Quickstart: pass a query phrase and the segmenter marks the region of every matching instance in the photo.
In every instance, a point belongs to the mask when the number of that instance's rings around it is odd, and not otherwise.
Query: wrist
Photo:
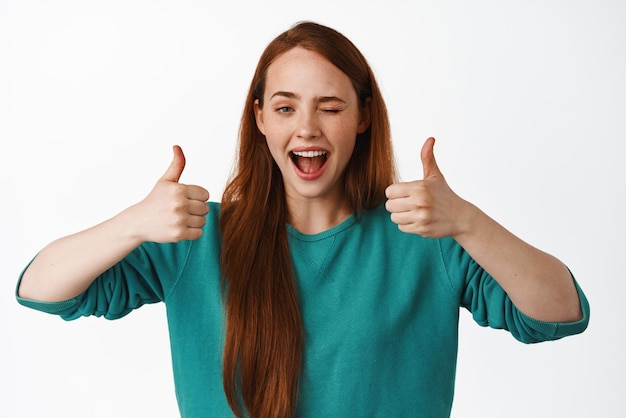
[[[462,200],[461,207],[456,218],[458,220],[457,231],[452,237],[458,242],[460,242],[472,236],[476,235],[477,231],[481,231],[484,223],[484,219],[486,216],[480,209],[468,201]]]
[[[118,237],[130,247],[134,248],[149,240],[141,227],[142,218],[138,206],[140,204],[136,204],[127,208],[111,219],[116,236]]]

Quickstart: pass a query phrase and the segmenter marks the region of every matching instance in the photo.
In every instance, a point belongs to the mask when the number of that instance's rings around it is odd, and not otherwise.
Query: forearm
[[[388,200],[386,206],[391,215],[392,221],[398,224],[400,230],[432,238],[453,237],[479,265],[483,267],[504,289],[518,309],[534,319],[550,322],[572,322],[581,319],[582,315],[577,290],[568,269],[557,259],[527,244],[512,234],[472,204],[462,199],[451,190],[437,165],[433,152],[434,138],[429,138],[422,147],[421,156],[425,179],[412,182],[397,183],[388,187],[386,193]]]
[[[467,203],[466,228],[454,236],[457,241],[472,257],[480,265],[501,285],[518,309],[534,319],[550,322],[571,322],[579,320],[582,316],[577,291],[572,277],[566,266],[554,257],[526,243],[514,235],[473,205]]]
[[[139,245],[141,241],[133,232],[132,224],[131,207],[118,215],[89,229],[59,239],[46,246],[35,258],[23,274],[18,293],[23,298],[51,302],[63,301],[74,297],[84,292],[98,276],[118,262]]]
[[[174,159],[169,167],[146,198],[112,218],[87,230],[65,237],[53,242],[41,251],[23,274],[18,294],[22,298],[53,302],[67,300],[80,294],[101,274],[121,260],[143,242],[177,242],[183,240],[195,240],[201,236],[208,208],[206,202],[209,197],[208,191],[200,186],[178,183],[185,165],[185,158],[180,147],[174,146]]]

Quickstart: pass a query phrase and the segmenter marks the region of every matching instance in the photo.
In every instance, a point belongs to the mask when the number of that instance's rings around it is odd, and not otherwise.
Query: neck
[[[320,198],[316,199],[291,199],[287,198],[288,216],[288,223],[301,233],[308,234],[316,234],[327,230],[337,225],[349,217],[351,212],[345,199],[324,199]]]

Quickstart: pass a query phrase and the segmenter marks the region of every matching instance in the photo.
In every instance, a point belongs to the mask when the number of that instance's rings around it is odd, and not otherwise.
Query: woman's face
[[[357,134],[365,131],[369,125],[369,106],[361,110],[356,93],[349,78],[340,70],[319,54],[297,47],[278,57],[267,69],[263,109],[255,102],[256,125],[265,136],[270,151],[282,174],[288,202],[316,199],[329,199],[335,203],[343,201],[343,173],[354,149]]]

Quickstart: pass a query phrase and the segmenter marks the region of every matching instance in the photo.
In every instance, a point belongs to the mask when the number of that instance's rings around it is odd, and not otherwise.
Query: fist
[[[463,219],[467,203],[453,192],[448,185],[436,162],[434,155],[434,147],[435,139],[431,137],[426,140],[421,151],[421,160],[423,168],[423,179],[410,182],[402,182],[391,185],[386,190],[387,201],[386,208],[391,215],[391,220],[398,225],[399,229],[404,232],[418,234],[425,237],[434,238],[453,236],[462,232],[463,228]]]
[[[138,233],[142,241],[161,242],[177,242],[183,240],[195,240],[202,236],[202,227],[206,224],[205,216],[209,210],[206,203],[209,198],[209,192],[200,186],[183,184],[179,181],[185,166],[185,159],[182,149],[178,146],[174,146],[173,150],[174,154],[173,160],[163,176],[158,181],[150,193],[143,201],[136,205],[137,211]]]

